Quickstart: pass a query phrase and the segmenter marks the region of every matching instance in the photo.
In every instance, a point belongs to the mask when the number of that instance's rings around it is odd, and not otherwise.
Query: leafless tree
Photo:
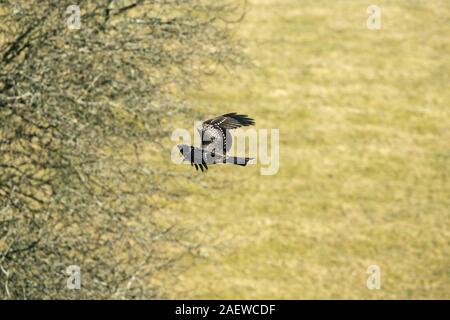
[[[58,0],[2,0],[0,4],[0,297],[5,299],[128,298],[158,298],[165,295],[153,280],[155,274],[174,265],[188,249],[170,226],[156,219],[161,198],[169,197],[163,185],[170,177],[150,163],[144,163],[139,157],[142,146],[154,145],[167,135],[171,116],[186,109],[178,96],[183,89],[220,64],[234,64],[239,58],[228,27],[230,21],[239,17],[235,2],[192,0],[102,0],[78,1],[80,13],[78,26],[77,11],[72,1]],[[81,290],[69,290],[66,285],[68,277],[66,270],[71,264],[81,267]]]

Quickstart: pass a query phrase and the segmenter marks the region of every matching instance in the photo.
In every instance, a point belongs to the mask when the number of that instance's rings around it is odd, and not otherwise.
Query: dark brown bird
[[[208,170],[208,165],[219,163],[227,163],[245,166],[253,158],[243,157],[230,157],[225,154],[231,149],[232,141],[231,135],[229,131],[240,127],[254,125],[255,121],[247,116],[233,112],[204,121],[198,129],[201,139],[201,148],[185,145],[178,145],[180,152],[183,156],[184,161],[188,161],[198,170],[200,167],[201,171]]]

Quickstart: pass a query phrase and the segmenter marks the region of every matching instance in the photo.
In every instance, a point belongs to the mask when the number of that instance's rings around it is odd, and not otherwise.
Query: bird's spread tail
[[[249,161],[252,160],[253,160],[253,158],[243,157],[227,157],[226,163],[234,164],[242,166],[246,166]]]

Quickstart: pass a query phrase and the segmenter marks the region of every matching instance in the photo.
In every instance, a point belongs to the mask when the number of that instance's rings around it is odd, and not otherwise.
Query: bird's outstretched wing
[[[203,122],[201,126],[198,130],[202,141],[202,148],[209,152],[219,152],[224,154],[231,149],[232,139],[229,130],[238,128],[244,126],[249,126],[255,124],[254,120],[245,115],[239,114],[233,112],[216,117]]]

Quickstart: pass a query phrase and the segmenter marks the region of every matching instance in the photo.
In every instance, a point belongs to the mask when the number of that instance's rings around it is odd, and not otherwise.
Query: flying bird
[[[245,126],[255,125],[255,121],[247,116],[233,112],[204,121],[198,129],[201,139],[201,148],[185,145],[178,145],[179,151],[183,156],[183,160],[191,162],[191,166],[195,166],[196,170],[201,169],[201,171],[208,170],[208,165],[219,163],[229,163],[244,166],[253,158],[243,157],[238,157],[228,156],[226,153],[231,149],[232,141],[230,130]]]

